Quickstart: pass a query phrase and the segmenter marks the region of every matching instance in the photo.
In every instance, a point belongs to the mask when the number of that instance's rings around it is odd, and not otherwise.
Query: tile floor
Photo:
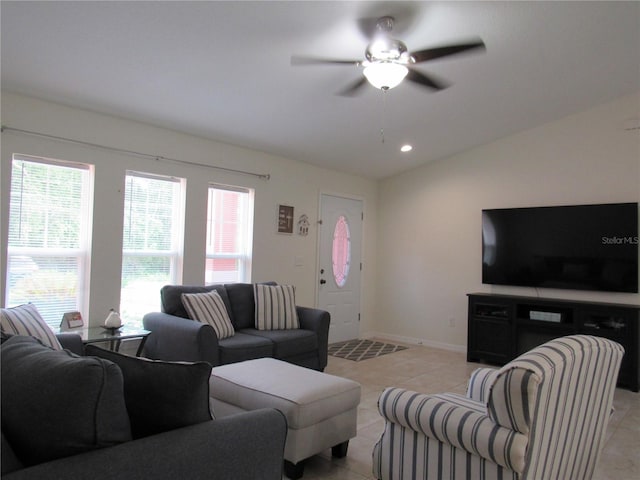
[[[464,393],[469,374],[480,365],[466,362],[465,354],[419,346],[410,346],[409,349],[375,358],[357,362],[331,357],[325,372],[359,381],[362,387],[362,398],[358,414],[358,436],[351,440],[347,457],[343,459],[332,459],[330,450],[307,460],[303,480],[325,479],[330,480],[356,480],[373,479],[371,468],[371,452],[383,428],[383,422],[377,411],[377,398],[385,386],[399,386],[427,393],[451,392]],[[607,441],[593,480],[638,480],[640,476],[640,394],[617,388],[614,403],[616,411],[609,426]]]

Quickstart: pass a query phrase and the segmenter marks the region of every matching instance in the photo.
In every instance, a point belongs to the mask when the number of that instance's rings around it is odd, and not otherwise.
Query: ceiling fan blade
[[[475,42],[432,48],[422,50],[410,53],[416,63],[423,62],[472,50],[477,49],[486,50],[485,44],[481,39]]]
[[[442,80],[437,80],[432,76],[428,76],[424,74],[413,69],[409,69],[409,71],[406,78],[410,81],[426,87],[430,88],[434,90],[442,90],[448,87],[450,85]]]
[[[349,65],[358,66],[362,63],[358,60],[352,60],[330,59],[317,57],[307,56],[292,55],[291,60],[291,66],[318,65],[324,65],[328,64],[343,65]]]
[[[367,82],[366,78],[363,76],[358,80],[336,94],[343,96],[352,96],[356,95]]]

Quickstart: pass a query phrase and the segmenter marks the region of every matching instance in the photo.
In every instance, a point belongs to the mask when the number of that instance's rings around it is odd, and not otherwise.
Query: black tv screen
[[[520,208],[482,210],[483,267],[481,280],[486,284],[601,291],[638,293],[638,203],[618,203],[612,204]]]

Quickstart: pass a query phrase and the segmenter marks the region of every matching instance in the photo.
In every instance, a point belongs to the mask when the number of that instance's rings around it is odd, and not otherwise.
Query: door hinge
[[[362,271],[363,267],[363,265],[361,261],[360,263],[360,271]]]
[[[358,317],[358,318],[359,323],[361,319],[361,315],[359,312]]]
[[[364,218],[364,214],[365,213],[361,212],[361,219],[363,222]]]

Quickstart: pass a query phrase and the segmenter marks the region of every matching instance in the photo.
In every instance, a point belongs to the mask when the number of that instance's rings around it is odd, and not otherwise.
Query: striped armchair
[[[482,368],[475,371],[470,379],[466,396],[454,394],[426,395],[398,388],[386,388],[378,400],[378,408],[385,421],[385,429],[373,452],[374,477],[381,480],[426,479],[468,479],[586,480],[592,477],[604,440],[611,411],[617,377],[624,350],[619,344],[604,338],[582,335],[576,335],[552,340],[520,356],[500,369]]]

